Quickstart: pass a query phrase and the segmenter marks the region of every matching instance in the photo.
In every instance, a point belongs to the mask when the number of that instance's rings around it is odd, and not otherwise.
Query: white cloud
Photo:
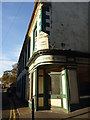
[[[8,16],[8,18],[7,18],[10,22],[15,23],[21,23],[19,24],[26,22],[27,17],[26,16],[20,17],[22,16],[17,16],[13,15],[15,16]]]
[[[17,16],[10,16],[9,15],[8,20],[12,22],[16,22],[20,21],[21,18]]]
[[[15,16],[9,16],[8,19],[10,20],[14,20],[15,18]]]
[[[1,60],[3,61],[0,61],[0,78],[2,76],[4,71],[7,70],[11,70],[12,69],[12,65],[16,63],[16,61],[13,61],[9,59],[5,56],[1,55],[3,56]]]
[[[2,57],[0,57],[0,78],[2,76],[4,71],[7,70],[11,70],[12,69],[12,65],[18,62],[19,57],[21,49],[21,45],[16,45],[16,47],[11,51],[7,54],[2,54]]]

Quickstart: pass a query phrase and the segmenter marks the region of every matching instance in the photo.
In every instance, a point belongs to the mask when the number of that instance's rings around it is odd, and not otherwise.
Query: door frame
[[[60,82],[61,87],[60,85],[61,91],[61,104],[64,111],[68,113],[69,111],[69,83],[68,78],[67,69],[65,69],[61,71],[61,77],[60,75],[61,79],[60,77],[61,83]],[[65,96],[63,93],[62,78],[63,74],[64,75],[65,81]],[[66,98],[66,109],[64,108],[63,103],[63,98]]]

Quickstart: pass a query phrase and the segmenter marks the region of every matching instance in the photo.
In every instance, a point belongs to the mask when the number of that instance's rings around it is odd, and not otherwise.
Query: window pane
[[[60,75],[58,74],[52,74],[50,75],[51,77],[51,88],[52,94],[60,94]]]
[[[39,79],[39,94],[43,94],[43,77],[39,77],[38,81]]]
[[[43,75],[43,69],[39,69],[38,73],[40,74],[38,75]]]

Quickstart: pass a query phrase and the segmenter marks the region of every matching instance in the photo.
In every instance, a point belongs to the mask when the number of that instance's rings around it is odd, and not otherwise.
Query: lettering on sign
[[[48,49],[49,49],[48,39],[48,35],[44,33],[42,34],[39,36],[38,35],[37,44],[37,50]]]

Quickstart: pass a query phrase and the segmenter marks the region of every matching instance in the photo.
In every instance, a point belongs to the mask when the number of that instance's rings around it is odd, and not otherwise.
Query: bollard
[[[34,120],[34,98],[32,98],[32,120]]]

